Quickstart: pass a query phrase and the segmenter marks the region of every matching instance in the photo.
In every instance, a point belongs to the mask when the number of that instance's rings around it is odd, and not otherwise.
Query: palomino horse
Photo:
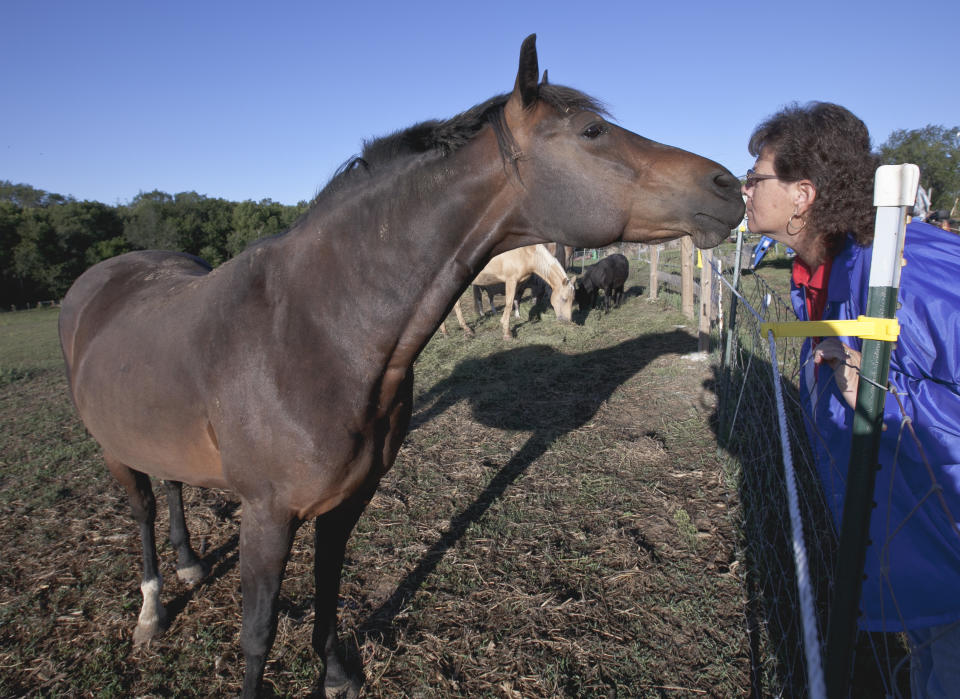
[[[83,422],[102,448],[108,468],[126,490],[143,543],[143,606],[135,637],[145,641],[159,630],[163,607],[154,540],[155,504],[149,476],[168,481],[175,496],[181,483],[231,489],[242,505],[239,546],[242,605],[241,643],[245,661],[242,697],[256,696],[276,630],[280,584],[295,532],[302,522],[315,518],[315,618],[312,645],[325,659],[324,691],[329,695],[357,696],[362,680],[345,669],[336,624],[337,597],[347,538],[401,445],[409,425],[413,400],[413,362],[455,302],[492,256],[517,247],[550,240],[595,249],[619,239],[651,243],[689,234],[700,247],[716,246],[741,219],[744,208],[739,182],[729,171],[704,158],[648,140],[606,121],[596,102],[577,90],[540,82],[534,36],[523,41],[514,89],[448,120],[425,122],[366,146],[362,161],[338,174],[288,232],[262,241],[215,269],[190,255],[155,251],[129,253],[94,265],[76,281],[61,305],[60,334],[73,400]],[[189,578],[198,564],[177,511],[170,537]]]
[[[473,281],[475,286],[484,286],[502,282],[505,286],[505,303],[501,323],[504,339],[512,339],[510,327],[510,313],[513,308],[518,284],[529,279],[532,274],[536,274],[546,281],[552,289],[551,302],[558,319],[563,322],[570,322],[575,291],[574,285],[554,255],[542,244],[513,249],[493,257]],[[464,332],[470,333],[463,316],[458,298],[454,308],[459,323]],[[446,334],[445,328],[441,324],[441,331]]]
[[[547,285],[542,278],[536,275],[532,275],[524,281],[518,282],[514,299],[514,309],[516,317],[520,318],[519,307],[519,301],[527,288],[531,289],[534,295],[535,302],[539,304],[546,292]],[[476,284],[472,285],[476,313],[478,317],[484,315],[482,299],[483,293],[487,294],[491,312],[495,312],[494,298],[496,294],[505,294],[505,285],[502,281],[494,284],[481,286]],[[562,269],[566,271],[566,261],[568,253],[568,246],[561,245],[554,243],[548,243],[543,246],[555,256]]]

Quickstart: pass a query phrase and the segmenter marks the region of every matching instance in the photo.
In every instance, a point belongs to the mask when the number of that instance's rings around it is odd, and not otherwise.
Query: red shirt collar
[[[794,260],[792,271],[792,280],[797,287],[803,289],[807,312],[809,320],[818,320],[822,319],[827,299],[827,291],[833,259],[829,258],[813,271],[798,255]]]

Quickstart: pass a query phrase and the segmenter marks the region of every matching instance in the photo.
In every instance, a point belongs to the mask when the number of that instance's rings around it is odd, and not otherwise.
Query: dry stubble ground
[[[750,691],[750,659],[738,549],[736,489],[715,447],[712,372],[683,316],[633,294],[622,308],[561,327],[548,312],[541,321],[522,320],[513,343],[503,343],[495,319],[476,321],[477,338],[435,337],[418,360],[415,414],[409,437],[350,541],[341,594],[341,636],[365,676],[364,697],[746,696]],[[0,348],[0,696],[229,696],[237,693],[242,675],[237,537],[241,506],[228,493],[187,488],[188,518],[195,543],[213,567],[211,577],[191,591],[178,582],[167,542],[163,492],[158,488],[162,569],[171,627],[146,649],[133,649],[130,638],[139,606],[139,541],[121,493],[100,464],[97,450],[72,412],[57,354],[54,310],[3,315]],[[307,523],[297,535],[283,588],[279,629],[266,674],[266,687],[280,696],[305,696],[315,690],[318,662],[311,650],[312,526]]]

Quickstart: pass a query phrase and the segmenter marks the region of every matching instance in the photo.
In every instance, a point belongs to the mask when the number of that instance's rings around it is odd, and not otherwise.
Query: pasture
[[[718,451],[712,425],[715,414],[714,369],[710,359],[696,355],[696,328],[666,300],[651,305],[640,294],[645,272],[633,268],[622,308],[575,316],[576,325],[559,325],[549,310],[539,320],[527,318],[531,302],[523,303],[514,341],[504,343],[496,317],[476,320],[468,294],[462,299],[477,337],[467,340],[450,316],[448,337],[434,336],[416,362],[415,411],[409,436],[349,541],[340,602],[341,628],[351,661],[364,667],[366,697],[749,696],[752,666],[739,538],[736,476]],[[238,554],[239,504],[227,491],[184,488],[193,542],[212,567],[211,576],[191,590],[174,575],[163,490],[158,488],[158,542],[170,628],[147,647],[134,650],[131,637],[140,603],[140,541],[121,488],[113,482],[70,404],[56,337],[56,308],[0,316],[0,696],[236,696],[242,683]],[[265,689],[279,696],[306,696],[316,689],[318,659],[312,651],[312,526],[299,530],[282,587],[279,629],[265,675]]]

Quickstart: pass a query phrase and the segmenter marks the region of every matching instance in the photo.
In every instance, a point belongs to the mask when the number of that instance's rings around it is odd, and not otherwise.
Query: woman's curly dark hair
[[[869,245],[874,235],[873,181],[879,159],[871,150],[869,133],[864,123],[847,109],[833,103],[811,102],[803,106],[792,104],[768,118],[755,129],[749,141],[749,152],[756,158],[767,148],[773,149],[775,174],[787,179],[810,179],[817,190],[817,195],[807,215],[807,224],[822,238],[828,254],[835,254],[842,246],[847,234],[852,234],[859,245]]]

